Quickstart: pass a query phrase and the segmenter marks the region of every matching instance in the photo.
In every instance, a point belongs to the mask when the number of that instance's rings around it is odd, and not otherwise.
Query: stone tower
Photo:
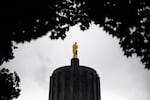
[[[69,66],[64,66],[59,68],[55,70],[50,78],[50,87],[49,96],[49,100],[101,100],[100,91],[100,80],[98,75],[94,69],[84,66],[80,66],[79,64],[79,60],[76,55],[76,57],[71,59],[71,65]]]

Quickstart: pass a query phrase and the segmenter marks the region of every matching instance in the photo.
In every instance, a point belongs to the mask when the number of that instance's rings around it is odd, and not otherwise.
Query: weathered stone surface
[[[100,93],[100,80],[98,75],[94,69],[84,66],[80,66],[79,64],[79,60],[77,58],[73,58],[72,60],[71,58],[71,66],[67,66],[61,67],[55,70],[50,78],[50,85],[49,100],[101,100]]]

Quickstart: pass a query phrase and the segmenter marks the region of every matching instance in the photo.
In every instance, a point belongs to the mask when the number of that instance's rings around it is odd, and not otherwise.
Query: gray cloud
[[[80,31],[77,26],[73,27],[68,33],[67,37],[64,41],[60,40],[52,41],[46,36],[39,39],[30,43],[21,44],[17,45],[20,47],[15,52],[15,59],[8,63],[1,66],[6,67],[17,71],[21,77],[22,94],[17,100],[28,100],[30,97],[30,100],[43,100],[48,99],[49,83],[49,77],[55,69],[61,66],[68,65],[70,64],[70,60],[72,57],[72,44],[76,41],[78,42],[79,50],[79,54],[80,64],[83,65],[89,66],[96,70],[99,75],[101,79],[101,90],[102,100],[150,100],[150,80],[149,75],[150,77],[150,71],[144,70],[144,66],[140,62],[139,58],[134,57],[127,59],[123,54],[118,44],[118,40],[113,38],[109,35],[105,33],[100,29],[96,26],[92,25],[92,26],[88,31],[84,32]]]

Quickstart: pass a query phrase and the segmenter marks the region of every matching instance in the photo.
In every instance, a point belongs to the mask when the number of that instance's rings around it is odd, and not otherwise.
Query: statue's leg
[[[75,53],[75,58],[77,58],[77,50]]]

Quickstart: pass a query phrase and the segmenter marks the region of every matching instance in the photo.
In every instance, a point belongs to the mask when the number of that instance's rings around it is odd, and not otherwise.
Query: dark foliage
[[[12,73],[8,71],[10,70],[3,68],[0,70],[0,100],[13,100],[11,99],[16,98],[20,95],[20,91],[22,90],[19,89],[19,85],[20,79],[17,73],[16,72]]]
[[[12,40],[17,43],[28,41],[35,39],[44,35],[49,31],[51,32],[50,39],[57,39],[59,38],[64,39],[66,36],[66,31],[68,31],[70,27],[79,24],[82,31],[86,30],[90,27],[90,23],[93,22],[103,28],[106,32],[110,34],[114,37],[117,37],[120,41],[119,43],[126,56],[129,57],[135,54],[140,57],[142,62],[145,66],[146,69],[150,69],[150,47],[149,49],[150,41],[150,0],[44,0],[38,1],[34,0],[30,1],[24,0],[16,0],[9,3],[0,3],[5,6],[1,6],[2,14],[1,13],[0,24],[2,25],[1,30],[0,43],[1,43],[0,64],[13,58],[12,50],[14,49]]]

